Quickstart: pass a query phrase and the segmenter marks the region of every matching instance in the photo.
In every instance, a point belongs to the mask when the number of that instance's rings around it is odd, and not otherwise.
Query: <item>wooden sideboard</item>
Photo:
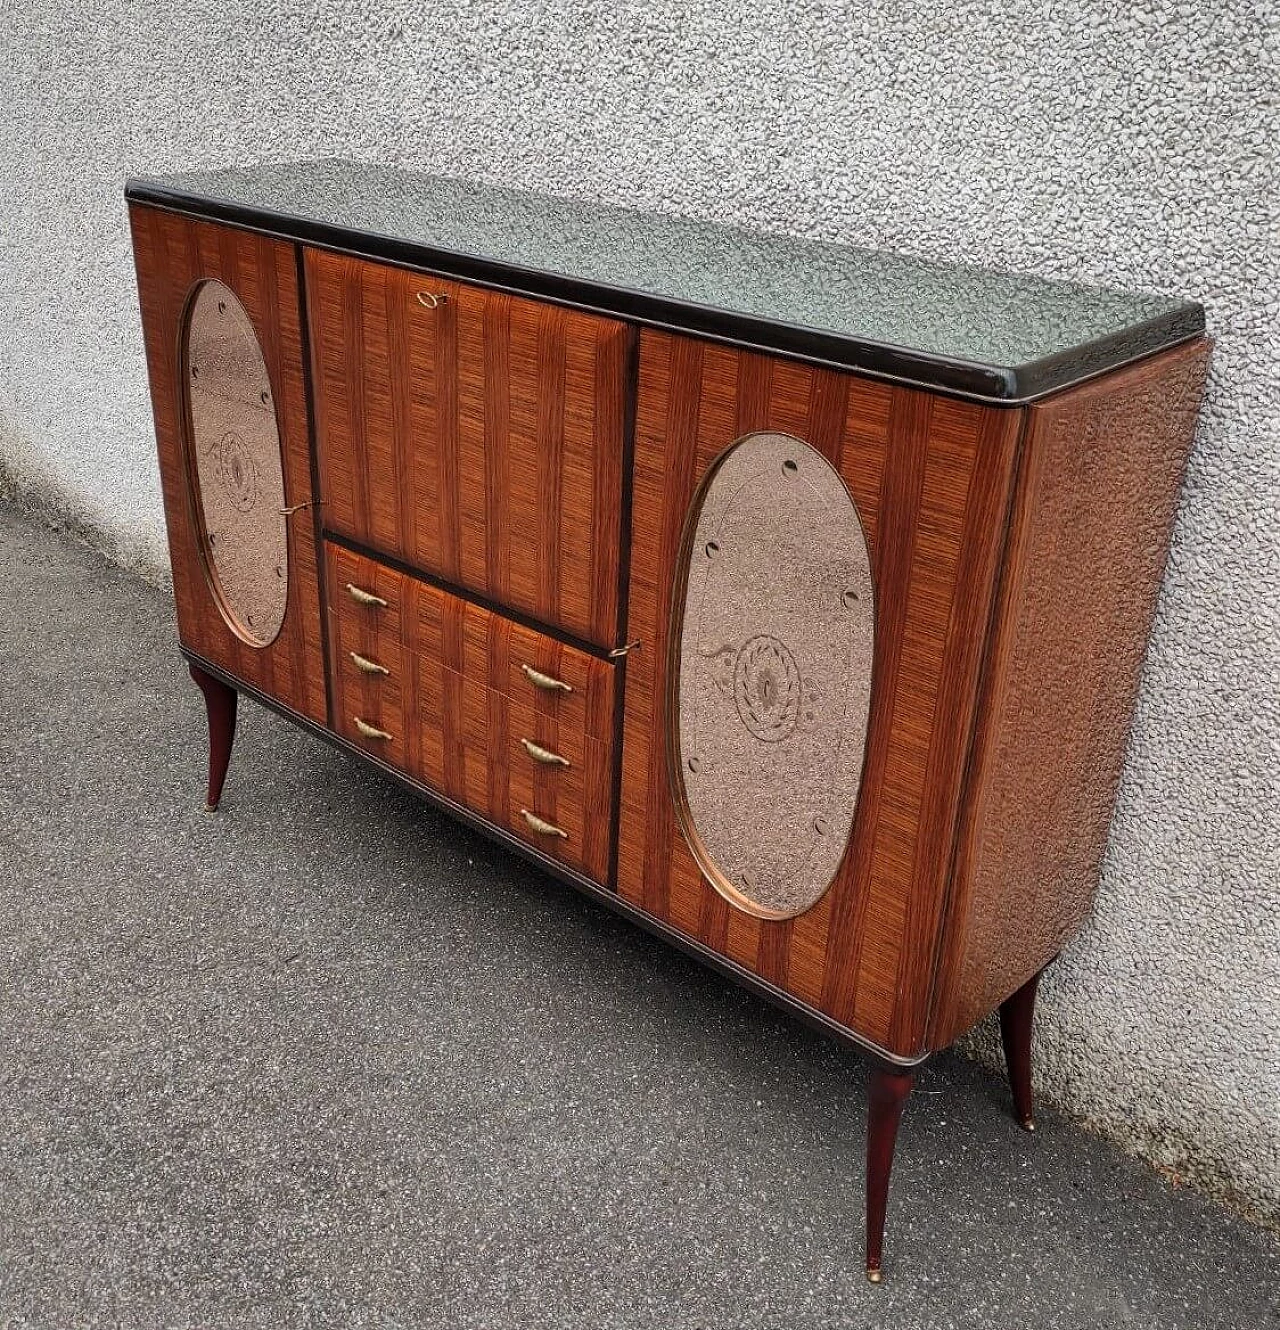
[[[876,1280],[898,1118],[919,1064],[998,1008],[1018,1119],[1031,1129],[1031,1027],[1037,979],[1089,912],[1209,350],[1200,306],[747,233],[341,161],[130,181],[129,204],[182,648],[209,710],[209,808],[218,806],[243,692],[371,763],[570,883],[867,1055],[872,1065],[867,1154],[867,1272]]]

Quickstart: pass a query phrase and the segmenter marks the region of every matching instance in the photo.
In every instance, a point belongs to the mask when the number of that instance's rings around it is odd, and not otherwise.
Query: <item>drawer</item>
[[[625,395],[633,331],[623,323],[441,279],[424,273],[307,249],[305,259],[323,512],[328,529],[597,646],[617,644]]]
[[[599,882],[607,882],[613,821],[615,668],[612,664],[421,581],[331,543],[325,546],[335,727],[347,739]]]
[[[341,735],[401,769],[408,770],[405,724],[406,655],[401,645],[407,579],[393,570],[328,544],[326,548],[326,576],[331,682],[335,728]]]

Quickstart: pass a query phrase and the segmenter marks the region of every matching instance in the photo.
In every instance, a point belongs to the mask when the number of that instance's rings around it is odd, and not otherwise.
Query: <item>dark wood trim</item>
[[[295,249],[302,361],[305,367],[304,388],[311,482],[311,511],[317,555],[317,581],[322,617],[327,617],[328,602],[325,559],[323,555],[324,531],[314,395],[314,366],[312,355],[306,274],[303,247],[296,244]],[[334,725],[332,675],[328,626],[321,633],[321,648],[326,685],[326,715],[329,726]]]
[[[1042,972],[1036,973],[999,1007],[1002,1044],[1014,1105],[1015,1116],[1022,1127],[1030,1133],[1035,1130],[1032,1078],[1032,1051],[1034,1016],[1037,991]]]
[[[866,1274],[871,1283],[880,1283],[882,1276],[882,1249],[890,1179],[902,1111],[914,1084],[914,1073],[877,1068],[872,1071],[868,1090],[867,1119],[866,1206]]]
[[[215,812],[219,806],[235,736],[238,695],[234,687],[190,659],[189,671],[193,680],[201,690],[205,702],[208,730],[208,772],[206,802],[206,811]]]
[[[628,619],[631,548],[631,519],[633,495],[633,470],[639,373],[640,334],[638,328],[629,328],[630,342],[627,352],[625,375],[625,404],[622,439],[623,443],[620,527],[622,542],[619,566],[619,586],[616,640],[619,645],[625,645]]]
[[[725,957],[634,906],[613,891],[539,852],[536,848],[379,759],[325,727],[203,659],[183,646],[179,648],[183,657],[197,668],[350,756],[373,767],[438,810],[456,819],[553,877],[594,900],[812,1028],[868,1060],[872,1066],[898,1072],[917,1068],[929,1059],[929,1053],[913,1058],[900,1058],[870,1042]]]
[[[775,355],[989,404],[1021,406],[1204,334],[1204,308],[1193,303],[1082,348],[1013,369],[935,356],[918,350],[850,338],[819,329],[775,323],[767,319],[569,277],[274,212],[270,210],[175,190],[156,181],[130,178],[124,189],[128,200],[256,232],[348,256],[371,259],[468,282],[497,291],[541,299],[587,313],[622,319],[664,331],[692,335],[749,351]],[[1125,352],[1123,360],[1115,359],[1117,347]]]
[[[615,810],[611,825],[609,884],[616,892],[620,828],[620,811],[623,774],[623,745],[627,659],[631,649],[642,650],[645,644],[628,643],[627,635],[630,583],[632,510],[634,487],[633,471],[639,374],[640,333],[634,326],[630,331],[631,342],[627,354],[620,513],[621,549],[619,559],[618,615],[616,637],[622,654],[617,658],[613,742],[613,782],[611,807]]]

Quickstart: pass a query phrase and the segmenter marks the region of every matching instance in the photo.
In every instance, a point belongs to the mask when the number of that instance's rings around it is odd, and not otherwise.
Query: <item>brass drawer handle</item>
[[[568,693],[573,691],[572,685],[541,672],[526,664],[522,664],[521,668],[524,673],[535,686],[546,691],[562,691]]]
[[[385,608],[389,605],[385,599],[364,590],[350,582],[346,584],[346,589],[352,599],[363,605]]]
[[[526,809],[522,808],[521,813],[526,822],[532,829],[540,834],[568,839],[568,833],[559,827],[543,819]]]
[[[428,309],[434,309],[447,303],[449,298],[447,293],[431,293],[424,291],[416,292],[416,298],[419,304]]]
[[[388,668],[354,651],[348,652],[356,668],[364,673],[374,675],[389,675],[390,672]]]
[[[385,741],[390,740],[394,737],[388,732],[368,723],[358,716],[354,716],[353,721],[358,731],[363,737]]]
[[[522,738],[521,743],[532,759],[540,763],[550,765],[559,765],[567,768],[571,765],[570,761],[561,755],[543,747],[526,738]]]

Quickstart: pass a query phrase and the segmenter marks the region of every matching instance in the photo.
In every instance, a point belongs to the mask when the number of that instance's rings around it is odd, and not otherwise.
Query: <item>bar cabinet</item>
[[[998,1009],[1018,1120],[1031,1129],[1031,1028],[1037,978],[1085,918],[1093,895],[1208,353],[1201,306],[725,228],[333,160],[129,181],[129,205],[182,649],[208,706],[210,808],[221,796],[242,693],[363,759],[634,921],[862,1052],[870,1062],[865,1268],[878,1281],[889,1177],[899,1116],[920,1063]]]

